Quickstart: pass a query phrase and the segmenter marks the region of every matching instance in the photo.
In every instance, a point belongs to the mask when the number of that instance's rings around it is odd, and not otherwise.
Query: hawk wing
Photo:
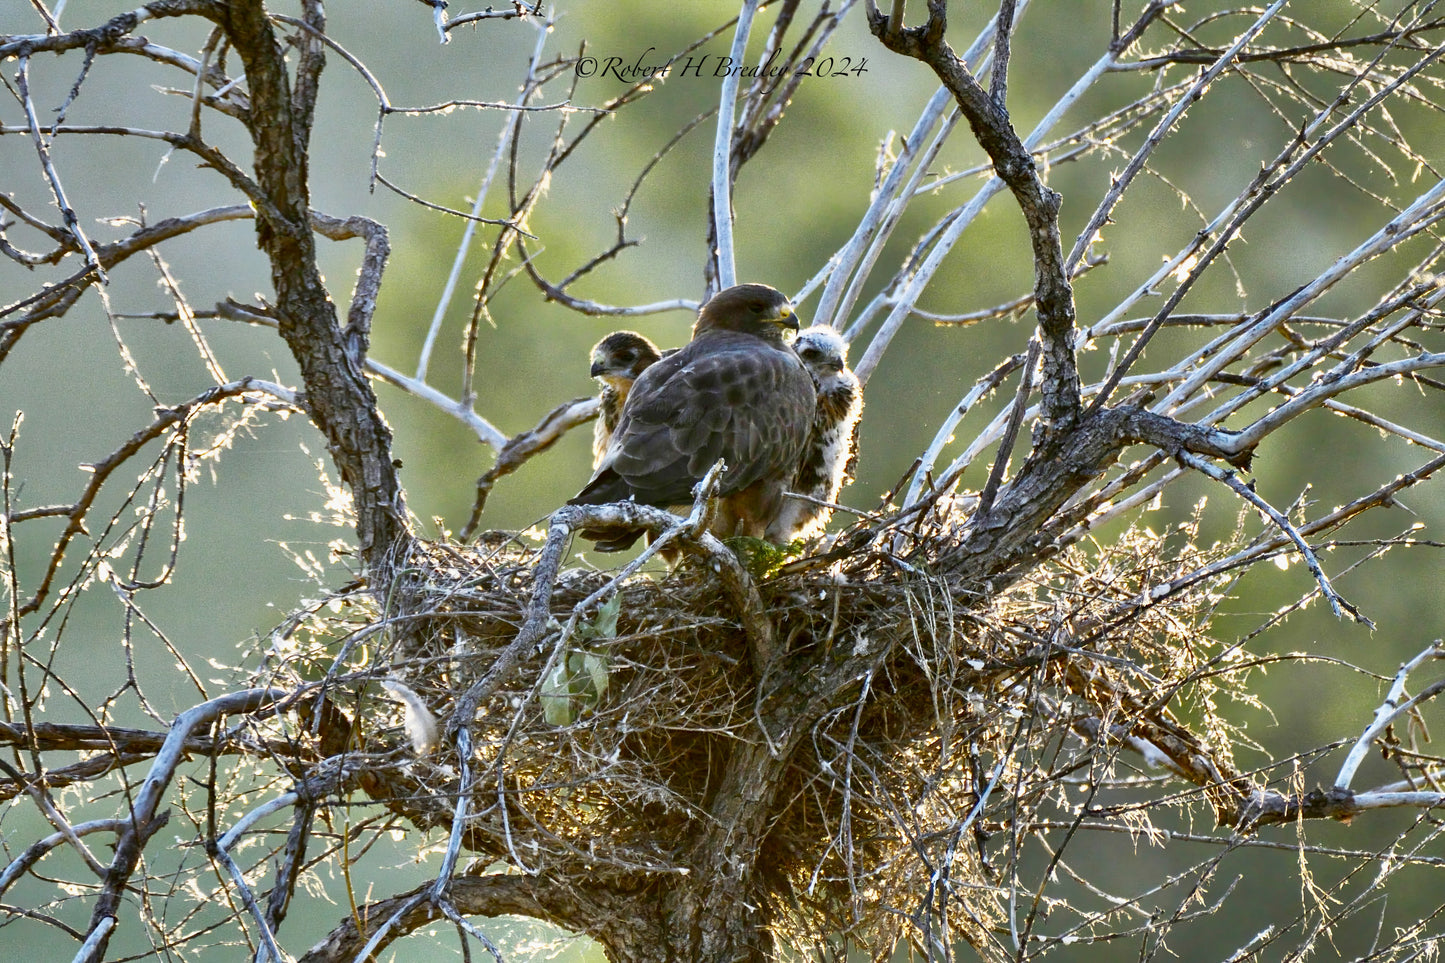
[[[719,488],[724,496],[765,480],[790,479],[806,442],[816,400],[810,377],[793,352],[737,332],[718,330],[702,334],[677,353],[650,366],[636,381],[608,450],[595,476],[572,502],[595,504],[632,497],[645,504],[664,506],[689,502],[693,487],[719,457],[726,461],[728,468]]]

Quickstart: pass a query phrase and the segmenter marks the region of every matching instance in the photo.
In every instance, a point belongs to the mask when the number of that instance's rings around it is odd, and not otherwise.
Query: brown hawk
[[[813,380],[817,398],[810,434],[789,490],[818,500],[836,503],[839,492],[856,474],[858,425],[863,406],[862,385],[846,364],[848,344],[830,325],[815,325],[800,333],[792,345]],[[820,533],[831,516],[833,510],[803,499],[788,498],[766,537],[783,545],[799,538],[810,538]]]
[[[744,284],[723,290],[702,306],[688,345],[651,365],[635,380],[609,446],[591,480],[568,504],[601,504],[629,499],[663,508],[690,502],[693,488],[720,457],[728,464],[719,487],[720,503],[712,529],[716,534],[764,537],[782,507],[784,491],[793,478],[812,424],[816,396],[811,376],[783,338],[783,329],[798,329],[791,305],[783,293],[763,284]],[[603,536],[597,547],[602,551],[620,551],[630,546],[641,533],[636,531]]]
[[[617,331],[606,336],[592,348],[590,375],[602,383],[599,415],[595,425],[593,445],[593,469],[599,465],[608,447],[633,383],[642,372],[662,356],[657,347],[646,337],[631,331]]]

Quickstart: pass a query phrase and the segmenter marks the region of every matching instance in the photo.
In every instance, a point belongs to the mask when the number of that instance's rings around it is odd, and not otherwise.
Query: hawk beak
[[[795,332],[799,330],[799,324],[792,306],[788,304],[784,304],[779,310],[778,323],[782,326],[787,328]]]
[[[605,364],[601,361],[594,361],[590,368],[590,376],[594,378],[604,373],[607,369]]]

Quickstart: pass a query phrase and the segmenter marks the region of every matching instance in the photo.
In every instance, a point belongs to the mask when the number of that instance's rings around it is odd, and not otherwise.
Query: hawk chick
[[[728,464],[719,488],[720,502],[712,531],[721,535],[764,536],[782,508],[784,491],[793,479],[812,424],[816,394],[811,376],[783,338],[784,329],[798,329],[791,304],[781,292],[762,284],[742,284],[720,292],[701,307],[689,344],[646,368],[635,380],[609,445],[589,483],[568,504],[600,504],[631,499],[661,508],[690,502],[693,488],[720,457]],[[610,535],[596,547],[605,552],[629,548],[641,531]]]
[[[608,447],[633,384],[642,371],[660,359],[661,353],[649,339],[633,331],[617,331],[606,336],[592,348],[590,375],[602,383],[599,415],[595,425],[593,445],[593,469],[599,465]]]
[[[816,390],[816,406],[808,439],[789,490],[821,501],[836,502],[842,487],[854,478],[856,473],[858,425],[863,405],[862,385],[846,364],[848,345],[836,330],[826,325],[816,325],[798,334],[793,348],[810,374]],[[803,499],[788,499],[768,532],[767,539],[784,545],[798,538],[810,538],[821,532],[831,516],[833,510]]]

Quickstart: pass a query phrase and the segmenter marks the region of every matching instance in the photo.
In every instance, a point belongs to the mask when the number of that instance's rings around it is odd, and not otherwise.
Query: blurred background
[[[346,579],[346,559],[331,561],[331,541],[348,533],[325,522],[325,444],[304,419],[267,416],[230,439],[186,495],[184,541],[171,583],[149,594],[146,615],[192,666],[211,667],[204,684],[226,686],[286,614],[320,591],[310,559],[334,588]],[[829,49],[865,70],[804,82],[768,146],[742,170],[735,193],[738,276],[796,292],[845,244],[868,202],[880,154],[894,153],[936,85],[923,65],[884,52],[853,8]],[[137,388],[137,371],[163,404],[188,400],[212,382],[182,327],[147,318],[111,320],[94,291],[64,318],[33,327],[0,372],[0,431],[23,413],[11,469],[17,509],[74,499],[88,463],[103,458],[149,419],[153,401]],[[1331,660],[1256,679],[1263,707],[1239,705],[1238,722],[1264,760],[1355,737],[1383,693],[1367,671],[1386,675],[1442,633],[1440,554],[1426,548],[1397,551],[1358,569],[1345,551],[1324,560],[1339,589],[1378,624],[1374,633],[1312,604],[1251,645],[1252,652],[1305,652]],[[1251,85],[1229,80],[1191,111],[1121,207],[1097,247],[1109,257],[1076,285],[1080,323],[1102,316],[1227,203],[1290,136],[1291,126]],[[1393,177],[1368,149],[1343,150],[1291,183],[1180,308],[1207,313],[1253,312],[1294,290],[1389,219],[1369,190],[1411,192],[1445,153],[1445,127],[1430,104],[1399,108],[1424,164]],[[368,184],[377,99],[355,70],[333,55],[325,73],[310,170],[315,209],[339,217],[361,214],[388,226],[392,251],[372,334],[372,357],[411,375],[455,258],[464,223]],[[973,381],[1027,344],[1032,317],[961,326],[910,319],[868,385],[859,475],[843,501],[870,510],[899,480]],[[614,243],[617,210],[645,162],[718,98],[717,78],[675,75],[593,132],[555,178],[526,226],[534,266],[554,283]],[[520,272],[491,304],[477,344],[476,411],[511,436],[561,402],[593,393],[587,351],[606,332],[628,326],[669,347],[686,341],[693,316],[681,310],[622,321],[582,316],[547,301]],[[485,21],[440,45],[427,6],[394,0],[331,5],[329,35],[371,69],[394,106],[424,106],[458,98],[511,100],[538,35],[525,21]],[[579,281],[571,294],[610,305],[702,296],[713,122],[707,119],[661,161],[629,208],[626,236],[639,242]],[[128,234],[113,218],[161,219],[239,200],[216,175],[142,137],[58,137],[52,155],[84,228],[100,241]],[[1322,506],[1341,504],[1426,460],[1399,442],[1381,443],[1363,426],[1316,411],[1261,448],[1254,470],[1260,493],[1280,508],[1303,496]],[[456,418],[411,394],[378,382],[412,512],[427,536],[461,528],[493,452]],[[461,107],[441,115],[387,117],[380,170],[394,183],[436,204],[468,210],[509,114]],[[559,3],[547,54],[659,64],[736,13],[734,2],[648,3]],[[1111,5],[1037,2],[1020,18],[1011,65],[1009,106],[1016,128],[1026,133],[1108,45]],[[958,315],[1028,294],[1034,277],[1021,215],[1006,193],[973,225],[919,305],[930,312]],[[191,107],[184,75],[161,79],[149,60],[101,57],[66,122],[183,130]],[[248,221],[231,221],[158,250],[193,306],[266,298],[271,282]],[[53,651],[54,672],[76,687],[50,704],[58,722],[115,687],[123,609],[107,592],[90,592],[67,612],[69,643]],[[497,484],[481,522],[488,529],[523,529],[539,523],[590,475],[590,425]],[[1272,920],[1276,894],[1296,905],[1302,884],[1288,857],[1244,855],[1232,908],[1201,923],[1198,945],[1173,947],[1181,960],[1222,959]],[[284,344],[271,329],[209,319],[200,323],[230,379],[250,374],[294,387],[299,379]],[[1223,639],[1250,632],[1311,587],[1307,572],[1260,567],[1239,582],[1214,630]],[[497,233],[480,229],[445,314],[427,380],[453,398],[459,393],[471,292]],[[1066,251],[1131,148],[1049,168],[1046,179],[1062,196]],[[137,644],[134,658],[155,715],[165,719],[201,698],[166,646],[153,637]],[[1214,851],[1098,837],[1100,876],[1153,877]],[[1207,495],[1206,532],[1228,533],[1239,509],[1228,492],[1196,477],[1171,488],[1146,521],[1164,533]],[[1419,539],[1441,539],[1445,508],[1438,487],[1421,489],[1350,534],[1379,537],[1422,525]],[[29,209],[44,209],[49,195],[28,136],[0,136],[0,187]],[[950,182],[911,209],[883,258],[897,264],[926,229],[978,190],[981,175]],[[104,292],[116,316],[175,309],[149,263],[135,258]],[[1310,842],[1367,851],[1422,817],[1404,812],[1303,829]],[[1107,77],[1056,132],[1142,97],[1160,78],[1138,70]],[[29,79],[37,103],[58,107],[82,69],[79,53],[32,58]],[[367,855],[389,892],[434,871],[414,837],[397,837],[394,850]],[[1439,878],[1395,886],[1370,920],[1385,927],[1439,901]],[[520,959],[599,959],[577,941],[546,949],[548,929],[501,929]],[[319,241],[332,296],[344,306],[361,257],[360,243]],[[59,528],[32,523],[11,546],[22,584],[42,568]],[[529,116],[518,156],[519,191],[557,132],[558,114]],[[190,21],[157,20],[144,30],[154,42],[196,55],[206,34]],[[1367,311],[1381,287],[1363,276],[1331,293],[1321,308],[1342,316]],[[953,3],[949,39],[966,48],[992,11],[988,5]],[[59,12],[62,27],[101,24],[128,4],[73,0]],[[962,133],[943,150],[938,176],[978,168],[984,154]],[[579,78],[570,102],[595,106],[627,89],[615,76]],[[240,127],[209,113],[204,134],[239,159],[250,155]],[[45,928],[9,925],[0,934],[10,953],[45,954]],[[323,934],[345,907],[311,900],[288,926]],[[0,304],[34,291],[38,274],[0,263]],[[0,6],[0,34],[39,33],[39,19],[20,2]],[[965,420],[950,451],[956,453],[1009,399],[1011,388]],[[1340,753],[1299,760],[1304,785],[1331,783]],[[1342,27],[1359,11],[1345,0],[1314,0],[1317,23]],[[511,184],[504,168],[492,183],[484,215],[503,216]],[[1338,934],[1341,955],[1359,952],[1371,935],[1357,923]],[[1383,387],[1363,393],[1386,417],[1406,396]],[[154,723],[138,700],[121,700],[121,724]],[[716,63],[732,41],[726,30],[694,52]],[[1181,342],[1161,335],[1148,351],[1159,368]],[[1083,356],[1085,380],[1096,380],[1108,360],[1099,352]],[[25,845],[24,819],[7,823],[7,846]],[[422,958],[417,938],[397,945],[395,959]],[[23,123],[13,98],[6,98],[0,123]],[[1107,946],[1079,949],[1080,958],[1118,959]],[[144,933],[114,945],[144,956]],[[543,103],[565,98],[566,82],[549,85]],[[765,9],[753,34],[757,48],[773,15]],[[1285,844],[1298,838],[1292,827],[1267,831]],[[236,948],[216,947],[209,959],[238,958]],[[16,230],[17,246],[43,247]],[[817,297],[799,304],[805,324]]]

